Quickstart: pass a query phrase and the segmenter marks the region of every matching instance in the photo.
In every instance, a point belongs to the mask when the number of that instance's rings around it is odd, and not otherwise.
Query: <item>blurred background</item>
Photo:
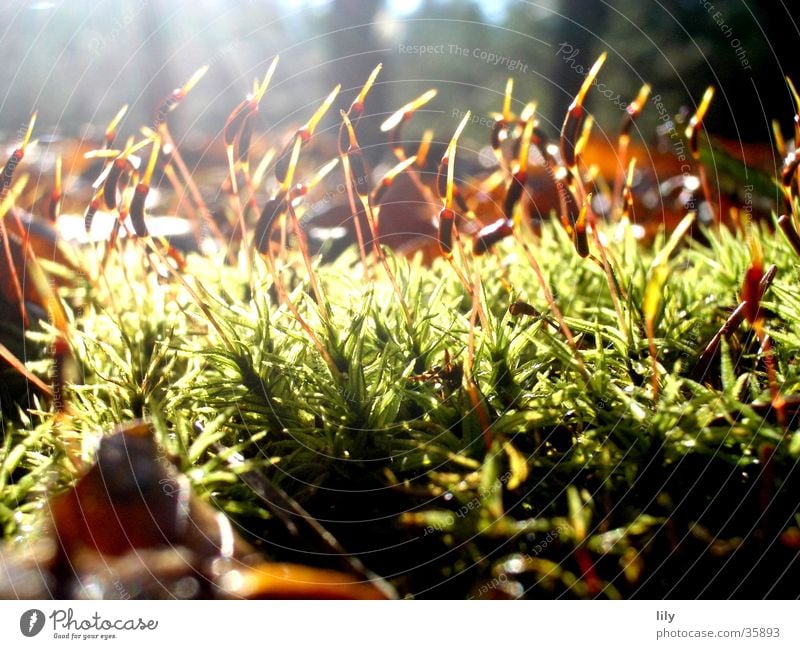
[[[517,111],[525,100],[536,99],[544,126],[555,134],[565,110],[592,61],[605,49],[610,56],[598,80],[606,84],[590,93],[588,104],[602,128],[616,130],[623,107],[647,80],[671,116],[693,110],[707,84],[715,84],[719,92],[707,120],[709,131],[735,140],[769,142],[771,118],[779,118],[787,134],[794,111],[784,75],[798,79],[798,25],[783,1],[705,0],[638,1],[570,0],[513,1],[509,0],[239,0],[33,0],[2,3],[4,23],[0,31],[0,128],[5,142],[12,142],[35,108],[40,112],[36,136],[84,137],[93,127],[102,128],[125,102],[131,106],[121,131],[152,122],[155,107],[199,66],[210,64],[209,73],[170,119],[174,131],[186,144],[218,135],[229,112],[241,100],[277,53],[282,61],[260,113],[262,134],[282,133],[301,124],[335,83],[343,83],[339,105],[345,107],[378,61],[385,66],[367,107],[376,125],[390,112],[432,85],[440,95],[426,107],[427,118],[410,129],[429,127],[449,133],[465,109],[484,114],[499,109],[507,76],[514,76]],[[644,137],[655,137],[660,114],[651,101],[639,126]],[[473,137],[486,141],[480,124],[471,125]]]

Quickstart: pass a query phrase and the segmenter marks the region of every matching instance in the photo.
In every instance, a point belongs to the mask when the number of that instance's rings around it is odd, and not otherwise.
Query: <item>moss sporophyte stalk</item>
[[[733,205],[710,184],[704,117],[714,106],[709,88],[679,139],[691,155],[658,160],[678,179],[659,196],[659,222],[639,218],[648,209],[640,179],[650,172],[630,125],[655,102],[646,83],[627,106],[610,164],[592,159],[596,138],[587,104],[606,57],[592,65],[557,134],[548,132],[534,102],[517,103],[511,80],[486,125],[458,106],[451,132],[412,139],[409,123],[424,124],[423,106],[444,99],[430,89],[384,120],[387,158],[376,175],[362,140],[378,66],[352,101],[339,107],[341,87],[330,87],[302,125],[265,146],[259,136],[258,107],[269,102],[276,60],[236,105],[219,135],[226,155],[218,206],[185,161],[169,123],[206,71],[200,70],[162,102],[151,125],[118,138],[122,108],[89,158],[100,161],[78,219],[91,236],[105,217],[109,234],[72,245],[41,225],[41,238],[20,236],[26,218],[39,225],[44,214],[21,215],[31,184],[22,155],[5,166],[0,220],[3,248],[2,298],[15,318],[27,318],[26,344],[56,351],[20,361],[11,331],[0,350],[19,389],[6,414],[0,458],[0,519],[6,540],[0,591],[38,596],[52,586],[60,596],[303,597],[627,597],[766,596],[793,592],[790,567],[800,546],[797,493],[800,319],[797,166],[789,157],[782,174],[780,214],[753,210],[753,181],[748,205]],[[146,199],[155,189],[174,196],[183,239],[169,232]],[[470,155],[487,141],[493,166],[469,175]],[[398,213],[410,223],[419,230],[390,231]],[[69,192],[60,192],[59,221],[68,216]],[[476,146],[468,127],[478,128],[485,139]]]

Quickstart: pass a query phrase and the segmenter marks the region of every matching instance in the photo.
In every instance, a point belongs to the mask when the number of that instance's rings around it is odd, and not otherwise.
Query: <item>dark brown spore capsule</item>
[[[97,211],[99,209],[100,203],[99,198],[93,198],[87,207],[84,216],[84,224],[85,230],[88,234],[91,230],[92,224]]]
[[[103,194],[104,201],[107,209],[115,209],[117,206],[117,192],[120,179],[127,166],[127,160],[119,158],[114,161],[104,183]]]
[[[503,218],[481,229],[477,234],[473,243],[473,253],[476,255],[481,255],[486,253],[497,243],[503,239],[513,234],[513,222],[509,219]]]
[[[138,237],[144,237],[148,235],[148,231],[144,219],[144,206],[149,190],[149,186],[143,183],[139,183],[136,188],[130,204],[130,210],[129,212],[134,231]]]
[[[585,258],[589,255],[589,246],[585,223],[583,224],[577,224],[575,230],[575,245],[576,251],[580,257]]]
[[[184,94],[182,89],[178,88],[173,91],[158,107],[154,121],[156,126],[159,126],[165,123],[169,114],[182,99]]]
[[[453,197],[460,211],[464,214],[468,214],[470,210],[466,200],[463,194],[458,187],[454,186],[453,189]]]
[[[453,248],[453,231],[455,216],[453,210],[444,207],[439,214],[438,239],[440,250],[444,256],[451,257]]]
[[[524,187],[527,181],[527,174],[520,170],[513,175],[508,188],[504,202],[503,210],[506,218],[511,219],[513,215],[513,211],[516,205],[519,201],[522,195]]]
[[[580,213],[574,227],[574,243],[576,251],[581,258],[586,258],[589,254],[589,246],[587,234],[586,212],[588,208],[588,204],[586,204]]]
[[[747,268],[742,290],[742,300],[745,304],[745,316],[753,325],[760,320],[760,302],[763,295],[762,283],[763,275],[763,269],[760,261],[755,261]]]
[[[562,221],[564,224],[574,228],[579,214],[579,206],[569,185],[563,179],[556,182],[562,209]]]
[[[511,151],[511,155],[512,159],[519,159],[523,138],[518,136],[513,142]]]
[[[494,150],[499,150],[501,145],[501,140],[500,142],[501,134],[507,129],[507,122],[502,119],[497,121],[496,121],[492,128],[490,136],[490,141],[491,145]]]
[[[582,106],[575,106],[567,112],[561,131],[561,153],[565,165],[569,168],[574,166],[576,162],[575,149],[580,135],[583,119],[585,112]]]
[[[254,245],[258,251],[265,254],[268,250],[271,232],[274,225],[278,219],[286,210],[286,203],[284,197],[270,199],[265,205],[257,223],[254,234]]]
[[[798,256],[800,256],[800,236],[792,223],[790,216],[786,215],[782,215],[778,220],[778,225],[784,233],[788,241]]]
[[[525,302],[518,301],[512,303],[509,307],[509,313],[513,316],[526,315],[524,316],[538,317],[541,315],[538,310],[531,305]]]
[[[2,177],[0,177],[0,190],[4,193],[8,190],[12,182],[15,169],[24,156],[24,149],[16,149],[12,154],[4,167]]]
[[[800,157],[797,150],[786,156],[781,174],[781,182],[783,186],[787,188],[791,186],[794,177],[798,166],[800,163]]]

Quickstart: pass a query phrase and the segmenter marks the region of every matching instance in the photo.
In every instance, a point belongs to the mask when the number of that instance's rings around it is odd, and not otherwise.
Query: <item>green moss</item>
[[[785,430],[771,411],[763,355],[747,324],[740,325],[703,377],[696,373],[697,358],[735,304],[750,254],[747,244],[731,232],[708,233],[709,247],[685,241],[672,256],[654,330],[660,391],[654,399],[648,341],[642,311],[649,266],[662,243],[643,248],[624,231],[606,229],[611,266],[621,292],[617,313],[602,266],[578,256],[560,226],[547,225],[531,246],[575,340],[577,352],[566,342],[521,245],[513,240],[500,244],[494,254],[471,260],[480,276],[489,329],[475,326],[473,375],[480,406],[469,396],[462,369],[468,354],[472,303],[449,264],[389,257],[412,318],[409,324],[379,264],[375,282],[367,282],[355,251],[317,270],[328,308],[318,308],[299,255],[290,251],[283,272],[294,305],[336,363],[333,371],[286,305],[276,303],[272,277],[259,259],[251,277],[219,261],[192,255],[185,274],[220,330],[182,285],[153,273],[135,242],[126,244],[124,264],[112,254],[105,281],[68,290],[78,379],[68,389],[71,417],[58,428],[76,432],[88,456],[94,440],[119,422],[141,415],[153,417],[164,447],[205,496],[236,519],[270,556],[283,557],[281,523],[233,472],[257,469],[298,499],[372,569],[391,577],[402,593],[445,596],[496,593],[536,596],[685,596],[725,594],[741,582],[747,596],[774,594],[789,585],[777,580],[795,556],[776,539],[797,522],[798,480],[793,471],[800,449],[793,408]],[[67,486],[70,473],[49,412],[7,430],[0,454],[0,521],[7,537],[26,531],[47,491]],[[781,393],[795,395],[799,378],[795,356],[800,344],[797,258],[781,236],[760,231],[766,263],[778,266],[777,277],[764,299]],[[531,303],[544,317],[510,316],[508,306],[519,299]],[[234,471],[224,459],[231,449],[243,453],[245,463]],[[763,478],[760,454],[767,444],[777,449]],[[485,443],[480,410],[488,416],[491,448]]]

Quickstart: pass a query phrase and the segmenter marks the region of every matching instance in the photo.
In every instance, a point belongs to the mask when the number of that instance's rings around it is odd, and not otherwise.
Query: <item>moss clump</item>
[[[796,554],[799,488],[795,467],[800,450],[793,399],[800,380],[795,358],[800,342],[797,256],[779,234],[760,231],[765,262],[777,265],[777,275],[763,302],[781,392],[788,400],[788,421],[780,425],[771,408],[763,352],[746,322],[736,329],[707,368],[697,368],[699,355],[739,301],[740,283],[750,262],[749,245],[731,232],[705,233],[709,246],[684,240],[671,256],[654,329],[659,395],[654,396],[648,338],[642,311],[649,269],[664,240],[643,249],[623,227],[604,231],[620,304],[615,308],[604,268],[578,255],[561,227],[547,224],[540,234],[524,233],[575,341],[571,348],[550,309],[519,239],[504,241],[493,254],[469,260],[482,279],[480,301],[486,319],[476,318],[472,300],[447,262],[389,257],[388,263],[408,307],[408,320],[381,265],[369,282],[355,252],[316,269],[324,304],[316,302],[300,254],[290,251],[277,263],[291,303],[334,362],[330,365],[285,302],[278,301],[272,276],[262,258],[255,261],[253,275],[200,255],[189,256],[185,283],[165,278],[139,241],[129,241],[109,261],[104,280],[67,290],[77,379],[68,386],[69,416],[55,427],[51,412],[26,414],[22,425],[8,426],[0,456],[0,516],[7,538],[26,531],[48,491],[68,485],[65,430],[87,449],[118,422],[143,415],[153,418],[163,445],[205,498],[232,516],[249,538],[275,559],[305,558],[303,540],[289,537],[284,525],[236,474],[258,470],[296,498],[370,568],[390,579],[403,594],[422,596],[632,597],[765,596],[795,592],[788,580]],[[529,302],[542,316],[511,316],[509,304]],[[225,459],[233,449],[245,456],[244,464],[232,469]],[[93,254],[82,261],[94,277]]]
[[[789,400],[789,420],[780,426],[771,408],[763,351],[746,323],[736,329],[707,368],[697,368],[699,355],[738,302],[741,280],[750,262],[749,245],[727,231],[708,235],[710,247],[686,242],[671,256],[654,332],[660,390],[656,399],[642,309],[650,264],[664,243],[643,250],[626,230],[607,231],[609,256],[619,292],[619,312],[614,308],[606,275],[600,265],[578,257],[562,228],[547,225],[531,246],[574,339],[572,348],[552,316],[524,250],[517,240],[504,241],[491,256],[471,260],[482,279],[483,326],[474,316],[472,300],[444,259],[427,266],[416,259],[388,259],[410,315],[409,321],[382,269],[368,282],[355,253],[316,269],[325,307],[315,301],[299,255],[289,252],[280,266],[291,303],[335,363],[329,365],[290,309],[276,299],[272,276],[260,258],[252,276],[204,256],[190,256],[185,274],[190,287],[155,272],[143,247],[133,240],[109,260],[105,281],[67,291],[77,378],[68,388],[69,416],[56,424],[52,412],[28,413],[22,426],[8,427],[0,454],[0,515],[7,538],[27,531],[48,490],[67,487],[70,477],[64,439],[73,436],[87,449],[118,422],[144,415],[154,419],[164,448],[205,497],[234,518],[271,558],[297,558],[306,549],[236,474],[258,470],[296,498],[370,568],[390,578],[402,593],[424,596],[510,595],[543,596],[761,596],[788,593],[799,500],[795,465],[800,449],[792,397],[799,389],[795,354],[800,344],[797,258],[783,238],[760,231],[765,260],[779,269],[763,301],[781,393]],[[530,303],[542,316],[511,316],[508,307],[515,300]],[[234,469],[225,460],[234,449],[246,458]],[[474,349],[469,381],[463,372]]]

